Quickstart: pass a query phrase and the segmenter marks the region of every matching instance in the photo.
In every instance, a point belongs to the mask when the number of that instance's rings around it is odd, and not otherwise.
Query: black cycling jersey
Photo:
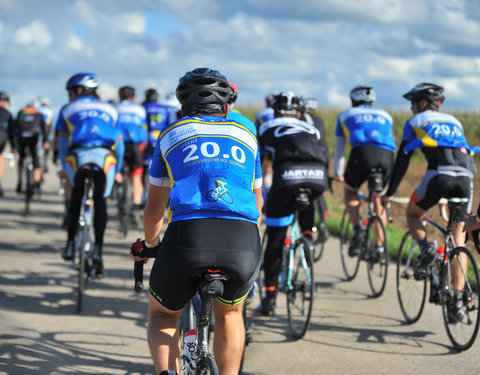
[[[259,131],[259,142],[271,155],[273,162],[273,169],[285,162],[318,162],[327,166],[329,158],[328,150],[324,145],[325,134],[315,126],[299,119],[288,117],[281,117],[268,121],[260,126]]]
[[[46,141],[47,139],[47,127],[43,115],[34,108],[28,107],[19,111],[16,121],[17,123],[16,130],[16,134],[17,138],[29,138],[35,135],[41,135],[43,140]]]
[[[5,134],[8,134],[8,138],[10,142],[10,144],[12,148],[16,148],[14,144],[14,136],[15,122],[13,117],[11,113],[6,109],[2,107],[0,107],[0,133],[4,133],[4,139],[6,140]],[[0,146],[0,153],[3,152],[3,148],[5,147],[5,142],[1,148]]]
[[[321,137],[320,142],[320,146],[327,158],[326,168],[328,171],[328,166],[330,159],[328,144],[325,134],[326,134],[324,121],[319,116],[308,113],[304,113],[300,118],[300,120],[304,121],[316,127],[320,131]]]

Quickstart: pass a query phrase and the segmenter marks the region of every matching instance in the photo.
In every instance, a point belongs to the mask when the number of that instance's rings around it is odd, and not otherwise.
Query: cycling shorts
[[[19,165],[23,165],[25,157],[27,156],[27,152],[32,156],[33,164],[34,168],[40,168],[40,162],[38,154],[38,144],[39,134],[36,134],[31,137],[19,137]]]
[[[382,179],[384,191],[390,178],[393,167],[394,159],[394,155],[393,151],[387,150],[382,148],[371,146],[361,146],[352,149],[348,161],[344,176],[344,184],[346,188],[352,191],[358,191],[361,185],[367,180],[370,170],[374,168],[379,169],[381,168],[383,172],[383,179]]]
[[[125,142],[124,161],[127,165],[130,171],[129,175],[133,177],[136,176],[141,176],[143,172],[143,144],[136,143],[130,142]]]
[[[440,172],[437,170],[428,170],[411,197],[412,202],[425,211],[437,204],[441,198],[469,198],[469,204],[462,207],[460,219],[465,222],[467,212],[471,211],[473,192],[473,182],[471,177],[467,176],[465,172],[457,171],[450,171]]]
[[[324,192],[328,185],[328,180],[326,168],[323,164],[312,162],[304,162],[300,163],[285,163],[275,166],[273,176],[272,184],[268,194],[265,208],[267,225],[278,226],[286,226],[290,224],[295,207],[295,194],[299,188],[307,188],[311,190],[311,201],[319,196]]]
[[[0,130],[0,154],[2,154],[4,150],[8,139],[8,135],[6,131],[4,131]]]
[[[201,279],[195,275],[202,271],[213,270],[219,270],[229,275],[231,279],[224,283],[224,294],[217,300],[228,305],[234,305],[243,301],[248,294],[257,276],[260,264],[261,250],[260,239],[257,224],[242,220],[218,219],[196,219],[173,222],[167,228],[150,275],[150,293],[158,302],[168,309],[175,311],[180,310],[195,295],[197,284]]]

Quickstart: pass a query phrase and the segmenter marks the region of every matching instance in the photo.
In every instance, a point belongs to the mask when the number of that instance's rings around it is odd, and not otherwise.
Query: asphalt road
[[[31,215],[23,216],[24,201],[14,191],[16,175],[14,170],[6,169],[4,185],[6,196],[0,199],[0,374],[154,374],[146,341],[147,303],[146,291],[138,295],[133,291],[132,264],[128,256],[128,245],[143,233],[135,229],[126,240],[119,237],[114,202],[109,203],[110,219],[105,239],[104,259],[107,275],[103,280],[91,282],[86,293],[83,313],[75,313],[76,272],[60,258],[60,249],[65,244],[66,234],[60,227],[63,209],[62,201],[57,192],[59,183],[51,169],[41,199],[33,202]],[[253,343],[246,349],[244,374],[440,374],[458,371],[463,374],[477,374],[480,368],[480,338],[467,352],[459,353],[452,348],[445,331],[440,307],[428,304],[420,321],[413,325],[404,325],[395,291],[394,268],[390,266],[388,283],[384,295],[377,299],[370,299],[366,268],[362,263],[356,280],[344,282],[338,249],[338,239],[330,238],[324,256],[316,265],[317,293],[311,325],[304,339],[294,342],[288,335],[284,295],[279,296],[279,306],[276,317],[254,317]]]

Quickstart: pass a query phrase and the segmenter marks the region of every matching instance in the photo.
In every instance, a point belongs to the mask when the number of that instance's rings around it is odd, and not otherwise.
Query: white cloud
[[[53,39],[50,33],[47,25],[41,20],[34,20],[26,26],[19,28],[15,33],[14,38],[16,42],[21,44],[25,46],[37,46],[42,48],[47,47],[53,43]]]
[[[83,49],[84,45],[82,40],[79,36],[75,35],[72,35],[68,40],[66,45],[68,49],[73,50],[77,50],[79,51]]]
[[[132,14],[123,14],[119,17],[115,17],[117,23],[123,27],[123,29],[130,33],[135,34],[144,34],[146,27],[146,20],[142,15],[138,13]]]

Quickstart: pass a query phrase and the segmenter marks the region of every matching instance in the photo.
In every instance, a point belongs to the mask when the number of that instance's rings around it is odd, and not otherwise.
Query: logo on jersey
[[[324,172],[323,170],[311,169],[298,169],[294,170],[285,170],[282,175],[282,179],[285,180],[310,179],[314,179],[323,180],[324,178]]]
[[[277,139],[284,136],[296,134],[301,133],[307,133],[318,136],[317,137],[317,139],[320,139],[320,134],[318,130],[309,126],[310,127],[304,126],[302,124],[296,123],[298,124],[284,125],[280,125],[275,128],[274,135]]]
[[[225,181],[219,180],[215,180],[215,189],[207,191],[206,197],[207,201],[211,202],[215,202],[219,200],[220,200],[228,204],[233,204],[233,198],[226,187],[227,183]]]

